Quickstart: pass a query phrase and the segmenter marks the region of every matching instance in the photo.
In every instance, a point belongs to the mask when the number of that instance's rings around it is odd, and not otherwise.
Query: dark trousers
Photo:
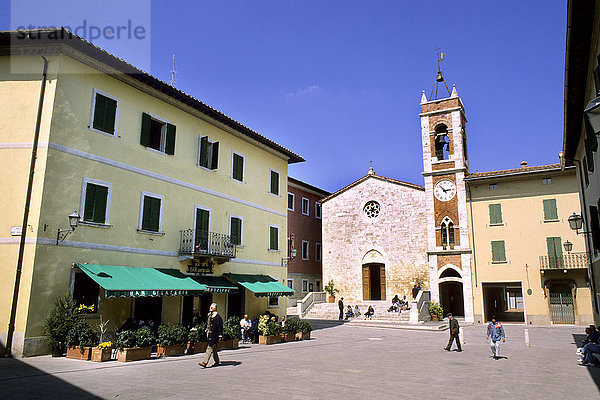
[[[446,350],[450,350],[451,347],[454,340],[456,341],[457,346],[458,350],[461,350],[461,345],[459,335],[459,333],[452,334],[451,332],[448,344],[446,347]]]
[[[340,308],[339,319],[339,320],[343,320],[344,319],[343,308]]]

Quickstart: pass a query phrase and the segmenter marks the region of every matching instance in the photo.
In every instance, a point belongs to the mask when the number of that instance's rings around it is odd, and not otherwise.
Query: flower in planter
[[[106,342],[99,343],[97,347],[101,349],[113,348],[113,343],[110,341],[106,341]]]

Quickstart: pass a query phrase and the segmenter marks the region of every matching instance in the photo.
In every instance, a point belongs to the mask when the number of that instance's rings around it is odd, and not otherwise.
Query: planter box
[[[148,347],[140,348],[137,347],[133,348],[125,348],[119,351],[117,360],[121,362],[127,362],[148,359],[150,359],[151,351],[152,347]]]
[[[310,340],[311,333],[309,332],[300,332],[296,333],[296,340]]]
[[[111,359],[112,349],[113,348],[104,348],[102,349],[95,347],[93,349],[92,347],[91,357],[91,361],[96,362],[102,362],[107,361]]]
[[[225,340],[220,340],[217,345],[217,350],[225,350],[232,349],[233,347],[232,340],[230,339],[223,339]]]
[[[186,347],[186,345],[178,344],[176,345],[168,345],[164,346],[158,345],[157,348],[157,357],[163,357],[180,356],[184,354]]]
[[[281,337],[280,335],[276,335],[266,336],[259,335],[259,344],[263,345],[267,345],[281,343]]]
[[[335,302],[335,298],[334,296],[330,296],[329,294],[328,299],[328,303],[333,303]]]
[[[296,340],[296,334],[294,333],[283,333],[281,334],[282,342],[292,342]]]
[[[439,316],[434,314],[432,315],[431,316],[432,321],[437,322],[439,321]]]
[[[231,342],[231,349],[238,349],[239,347],[239,339],[232,339]]]
[[[92,347],[84,347],[82,351],[78,346],[68,346],[67,349],[66,357],[72,359],[87,360],[85,361],[90,360],[91,356]]]
[[[207,342],[188,342],[187,347],[187,354],[193,354],[202,353],[206,351],[207,346]]]

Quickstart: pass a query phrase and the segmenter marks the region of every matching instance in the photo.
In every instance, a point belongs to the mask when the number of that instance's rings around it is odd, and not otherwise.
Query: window
[[[162,218],[163,196],[158,195],[146,192],[142,192],[141,201],[141,210],[138,230],[150,232],[160,232],[162,229]]]
[[[232,179],[236,180],[240,182],[243,182],[244,174],[244,156],[241,155],[237,153],[233,152],[232,155]]]
[[[275,296],[269,296],[268,305],[269,308],[275,308],[279,307],[279,297]]]
[[[582,164],[580,164],[582,171],[583,169],[584,175],[585,187],[588,187],[589,183],[589,178],[588,171],[586,167],[586,162],[587,164],[586,157],[584,156]]]
[[[271,169],[270,172],[270,187],[269,192],[272,194],[279,196],[279,178],[280,174],[276,171]]]
[[[490,184],[489,187],[490,190],[494,190],[498,189],[498,184]]]
[[[316,202],[315,205],[315,218],[320,219],[321,219],[321,217],[322,207],[320,203]]]
[[[315,260],[317,261],[321,261],[322,254],[321,243],[315,243]]]
[[[375,201],[370,201],[365,204],[365,205],[363,209],[364,214],[369,218],[377,218],[380,212],[381,207],[379,203]]]
[[[304,293],[308,292],[308,287],[309,281],[306,279],[302,279],[302,292]]]
[[[288,192],[287,197],[287,209],[291,211],[295,211],[294,210],[295,195],[292,193],[290,193]]]
[[[543,178],[542,180],[542,184],[551,184],[551,178]]]
[[[72,297],[78,305],[94,306],[94,311],[98,312],[98,301],[100,292],[99,289],[99,285],[90,278],[84,272],[75,272],[73,275],[73,288]]]
[[[556,200],[557,199],[544,199],[543,202],[544,217],[544,221],[557,221],[558,219]]]
[[[119,99],[109,95],[96,89],[94,89],[93,93],[90,129],[97,132],[111,135],[115,135],[117,129],[117,125],[119,109]]]
[[[443,250],[444,249],[448,248],[453,249],[455,244],[455,239],[453,222],[447,217],[442,220],[441,227],[441,236]]]
[[[309,242],[303,240],[302,243],[302,260],[308,260],[309,258]]]
[[[273,225],[269,225],[269,250],[274,251],[278,251],[279,249],[279,230],[278,226]]]
[[[490,204],[489,207],[490,225],[501,225],[503,222],[502,217],[501,204]]]
[[[491,243],[492,257],[492,263],[499,263],[506,262],[505,242],[503,241],[492,241]]]
[[[219,142],[215,142],[210,140],[208,136],[204,136],[200,135],[199,138],[198,161],[198,166],[200,166],[208,169],[215,170],[218,168],[218,156]]]
[[[231,243],[235,245],[242,246],[242,217],[232,216],[230,218],[230,231]]]
[[[309,215],[309,199],[303,197],[302,200],[302,214],[305,215]]]
[[[287,279],[287,284],[288,288],[292,289],[293,291],[294,289],[294,280],[292,279]]]
[[[160,118],[146,113],[142,113],[142,123],[140,144],[144,146],[174,156],[175,146],[176,127],[175,126]]]
[[[87,178],[84,178],[83,183],[83,189],[80,209],[82,217],[82,221],[101,224],[108,224],[112,186],[110,183],[100,181]]]
[[[316,292],[320,292],[321,290],[321,281],[319,280],[315,280],[315,290]]]
[[[435,148],[436,156],[438,161],[445,160],[449,159],[449,152],[448,131],[446,125],[440,123],[435,129]]]

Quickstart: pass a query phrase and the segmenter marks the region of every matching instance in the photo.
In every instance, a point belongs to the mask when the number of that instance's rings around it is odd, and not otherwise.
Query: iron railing
[[[587,254],[584,252],[574,252],[559,256],[550,256],[546,255],[540,256],[540,268],[544,270],[553,269],[587,269]]]
[[[181,231],[180,251],[179,252],[180,255],[209,256],[232,258],[236,258],[236,247],[232,242],[230,236],[223,234],[212,232],[189,229]]]

